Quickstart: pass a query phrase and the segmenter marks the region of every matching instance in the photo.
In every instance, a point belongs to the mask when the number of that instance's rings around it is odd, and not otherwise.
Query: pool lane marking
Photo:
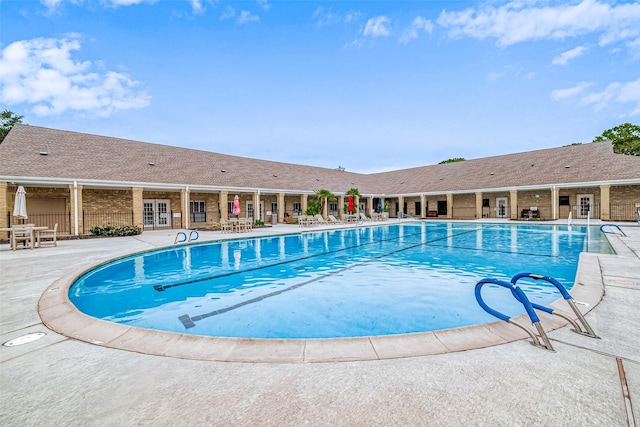
[[[301,287],[318,281],[337,274],[368,263],[375,260],[397,253],[425,245],[430,242],[422,242],[406,247],[400,248],[390,252],[382,254],[376,256],[318,276],[303,282],[257,297],[223,308],[207,313],[191,317],[189,314],[180,315],[178,318],[185,328],[189,329],[196,326],[195,322],[214,316],[228,312],[263,300]],[[433,240],[436,241],[472,232],[476,229],[452,235],[448,235],[444,237]]]

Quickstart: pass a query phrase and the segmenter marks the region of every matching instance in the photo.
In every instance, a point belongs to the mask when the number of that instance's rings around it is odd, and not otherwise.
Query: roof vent
[[[40,151],[39,154],[43,156],[47,156],[48,154],[48,152],[46,151]]]
[[[224,169],[219,170],[224,173],[225,172],[227,171]]]
[[[155,162],[149,162],[148,164],[151,166],[155,166]]]
[[[567,169],[571,167],[570,165],[566,165],[565,168],[567,168]]]

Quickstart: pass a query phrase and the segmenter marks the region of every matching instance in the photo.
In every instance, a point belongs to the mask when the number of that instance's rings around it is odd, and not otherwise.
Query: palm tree
[[[327,200],[332,201],[336,200],[336,199],[335,195],[328,190],[324,189],[318,189],[320,190],[316,190],[315,194],[317,198],[321,201],[321,208],[319,212],[324,213],[325,204]]]

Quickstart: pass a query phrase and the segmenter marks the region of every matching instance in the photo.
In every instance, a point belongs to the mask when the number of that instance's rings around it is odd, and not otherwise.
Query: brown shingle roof
[[[213,186],[232,188],[258,188],[266,190],[298,192],[313,191],[322,188],[340,194],[355,186],[364,194],[401,194],[454,191],[511,187],[625,180],[640,180],[640,157],[613,154],[610,143],[593,143],[498,156],[440,165],[434,165],[367,175],[331,169],[262,160],[116,138],[24,125],[15,125],[0,147],[1,175],[5,177],[34,177],[123,182]],[[40,155],[43,150],[49,155]]]

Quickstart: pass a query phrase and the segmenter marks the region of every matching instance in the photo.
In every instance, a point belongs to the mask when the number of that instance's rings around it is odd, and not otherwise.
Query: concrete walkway
[[[0,421],[6,426],[136,426],[265,425],[269,426],[332,425],[417,425],[434,426],[481,425],[504,426],[630,426],[640,421],[640,226],[628,224],[622,225],[627,237],[610,237],[618,255],[597,255],[597,269],[580,274],[601,276],[606,292],[602,302],[586,316],[601,339],[595,340],[574,334],[566,326],[549,334],[556,353],[534,348],[527,339],[480,349],[427,356],[365,361],[321,363],[246,363],[191,360],[149,355],[104,347],[68,338],[44,327],[38,314],[38,300],[53,282],[71,272],[122,255],[173,244],[175,232],[146,232],[137,237],[60,241],[57,248],[10,251],[7,244],[0,246],[0,342],[35,332],[47,333],[42,339],[15,347],[0,346]],[[252,236],[270,233],[300,232],[299,227],[282,225],[253,231]],[[200,241],[228,236],[216,232],[200,232]]]

